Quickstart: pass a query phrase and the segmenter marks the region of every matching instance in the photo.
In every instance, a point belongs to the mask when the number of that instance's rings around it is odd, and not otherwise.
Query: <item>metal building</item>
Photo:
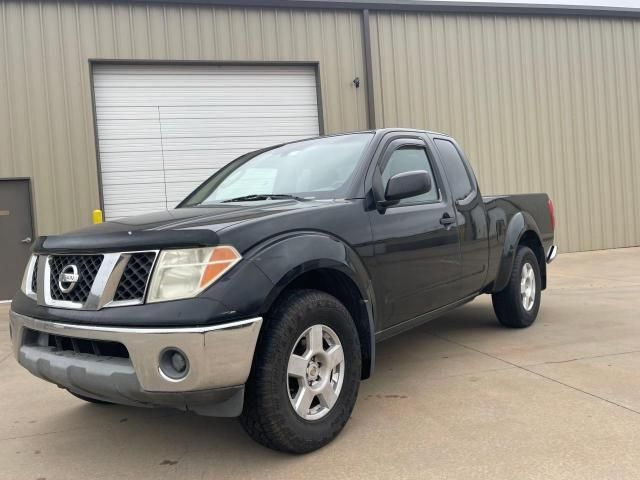
[[[108,219],[172,206],[201,180],[242,152],[282,141],[325,133],[393,126],[424,128],[448,132],[459,140],[470,157],[485,193],[548,191],[556,203],[559,245],[564,252],[640,245],[640,9],[432,2],[409,0],[258,0],[0,1],[0,187],[1,263],[7,266],[26,253],[28,236],[61,232],[90,224],[92,209],[103,208]]]

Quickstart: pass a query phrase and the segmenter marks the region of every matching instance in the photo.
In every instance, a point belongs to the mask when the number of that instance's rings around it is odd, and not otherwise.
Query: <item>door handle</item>
[[[441,225],[447,226],[452,225],[455,221],[455,219],[447,214],[446,213],[441,217],[440,222]]]
[[[28,236],[27,237],[21,240],[20,242],[24,244],[30,244],[32,242],[32,238]]]

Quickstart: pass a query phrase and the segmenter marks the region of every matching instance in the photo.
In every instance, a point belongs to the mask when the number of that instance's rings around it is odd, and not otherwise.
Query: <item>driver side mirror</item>
[[[377,202],[378,206],[385,207],[392,205],[403,199],[421,195],[430,191],[432,187],[432,183],[431,178],[428,172],[424,170],[418,170],[399,173],[389,179],[385,191],[385,200]]]

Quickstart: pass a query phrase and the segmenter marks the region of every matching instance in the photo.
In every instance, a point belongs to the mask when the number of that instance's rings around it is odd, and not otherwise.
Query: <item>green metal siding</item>
[[[548,16],[372,11],[370,21],[376,126],[397,126],[440,130],[455,136],[465,148],[476,170],[484,193],[548,191],[556,204],[559,243],[563,252],[640,245],[640,159],[640,93],[640,19],[587,16]],[[319,61],[325,132],[367,129],[366,77],[362,39],[362,12],[338,9],[234,8],[206,5],[165,5],[160,3],[12,1],[0,2],[0,177],[32,176],[38,234],[56,233],[89,224],[91,210],[100,206],[91,94],[90,59],[180,61]],[[357,90],[351,82],[358,75],[363,83]]]
[[[559,17],[454,15],[377,12],[371,14],[371,26],[376,112],[378,126],[402,126],[432,129],[449,133],[459,140],[469,156],[478,176],[483,193],[491,194],[547,191],[556,204],[557,236],[561,251],[577,251],[640,245],[640,135],[640,20],[630,19]]]
[[[363,72],[361,20],[359,12],[347,11],[238,8],[139,4],[40,1],[42,2],[0,2],[0,177],[24,176],[33,178],[37,229],[39,234],[53,234],[87,225],[90,221],[92,209],[100,207],[90,81],[89,59],[223,61],[319,61],[325,132],[360,130],[367,128],[365,90],[353,87],[352,80]]]

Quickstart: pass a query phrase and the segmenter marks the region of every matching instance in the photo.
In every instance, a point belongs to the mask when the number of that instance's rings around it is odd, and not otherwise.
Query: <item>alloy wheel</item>
[[[345,371],[345,362],[343,348],[337,335],[332,329],[325,325],[313,325],[304,331],[295,343],[290,355],[287,368],[287,386],[290,402],[297,415],[306,420],[312,421],[318,420],[328,414],[337,402],[343,383]]]
[[[530,311],[534,306],[536,295],[536,282],[534,269],[528,262],[523,265],[521,276],[520,289],[522,304],[526,311]]]

